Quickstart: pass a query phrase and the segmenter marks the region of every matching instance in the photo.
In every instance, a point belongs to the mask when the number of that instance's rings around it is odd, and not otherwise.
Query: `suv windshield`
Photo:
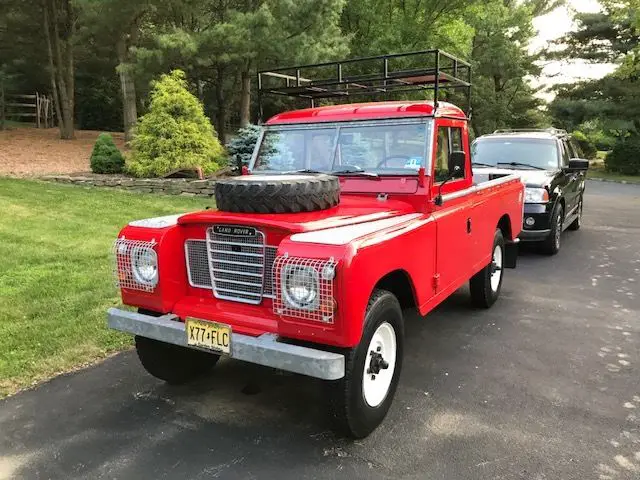
[[[525,168],[529,166],[540,169],[558,168],[559,162],[559,155],[556,140],[551,138],[480,138],[472,146],[472,162],[477,165],[490,166],[508,166],[514,168]]]
[[[432,120],[371,122],[370,121],[354,122],[337,125],[297,126],[281,126],[268,128],[265,132],[253,167],[253,171],[274,172],[291,172],[301,170],[310,170],[326,172],[364,171],[382,174],[416,174],[419,168],[426,165],[427,141],[430,136]]]

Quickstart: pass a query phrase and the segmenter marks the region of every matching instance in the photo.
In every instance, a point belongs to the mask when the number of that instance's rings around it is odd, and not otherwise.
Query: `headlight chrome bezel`
[[[549,202],[549,193],[546,188],[534,187],[525,187],[525,203],[545,204]]]
[[[154,248],[146,246],[136,246],[131,247],[130,253],[131,271],[135,281],[142,285],[154,287],[158,284],[159,276],[158,259],[157,254]],[[145,266],[151,266],[153,269],[153,274],[149,276],[142,273],[141,268]],[[148,264],[143,266],[140,265],[141,260],[146,257]]]
[[[320,279],[318,271],[314,267],[294,264],[289,264],[282,267],[280,286],[284,302],[287,307],[299,310],[314,311],[318,309],[320,304]],[[307,296],[309,300],[305,301],[300,298],[295,298],[295,294],[290,291],[296,286],[292,287],[290,282],[294,279],[300,280],[301,277],[300,272],[304,275],[308,275],[308,279],[296,288],[302,289],[306,288],[310,291]]]

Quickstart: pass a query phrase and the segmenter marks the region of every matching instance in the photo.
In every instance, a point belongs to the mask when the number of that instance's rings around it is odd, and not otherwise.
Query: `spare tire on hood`
[[[215,196],[217,207],[220,211],[239,213],[288,213],[309,212],[327,209],[338,205],[340,191],[339,178],[324,174],[305,175],[299,174],[283,174],[281,175],[248,175],[217,181],[215,185]]]

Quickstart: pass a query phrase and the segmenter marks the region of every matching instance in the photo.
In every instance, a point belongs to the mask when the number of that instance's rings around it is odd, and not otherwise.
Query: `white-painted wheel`
[[[491,267],[491,276],[490,278],[491,288],[493,292],[497,292],[498,288],[499,288],[502,275],[503,265],[503,253],[501,245],[496,245],[494,249]]]
[[[397,344],[396,333],[392,325],[387,322],[383,322],[376,330],[370,342],[363,372],[363,381],[362,379],[363,394],[365,401],[370,407],[377,407],[385,400],[392,382],[396,364]]]

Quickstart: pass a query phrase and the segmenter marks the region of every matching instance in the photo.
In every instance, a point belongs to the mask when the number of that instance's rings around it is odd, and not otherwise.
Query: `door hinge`
[[[433,286],[434,290],[437,290],[439,288],[440,278],[440,274],[435,274],[433,277]]]

